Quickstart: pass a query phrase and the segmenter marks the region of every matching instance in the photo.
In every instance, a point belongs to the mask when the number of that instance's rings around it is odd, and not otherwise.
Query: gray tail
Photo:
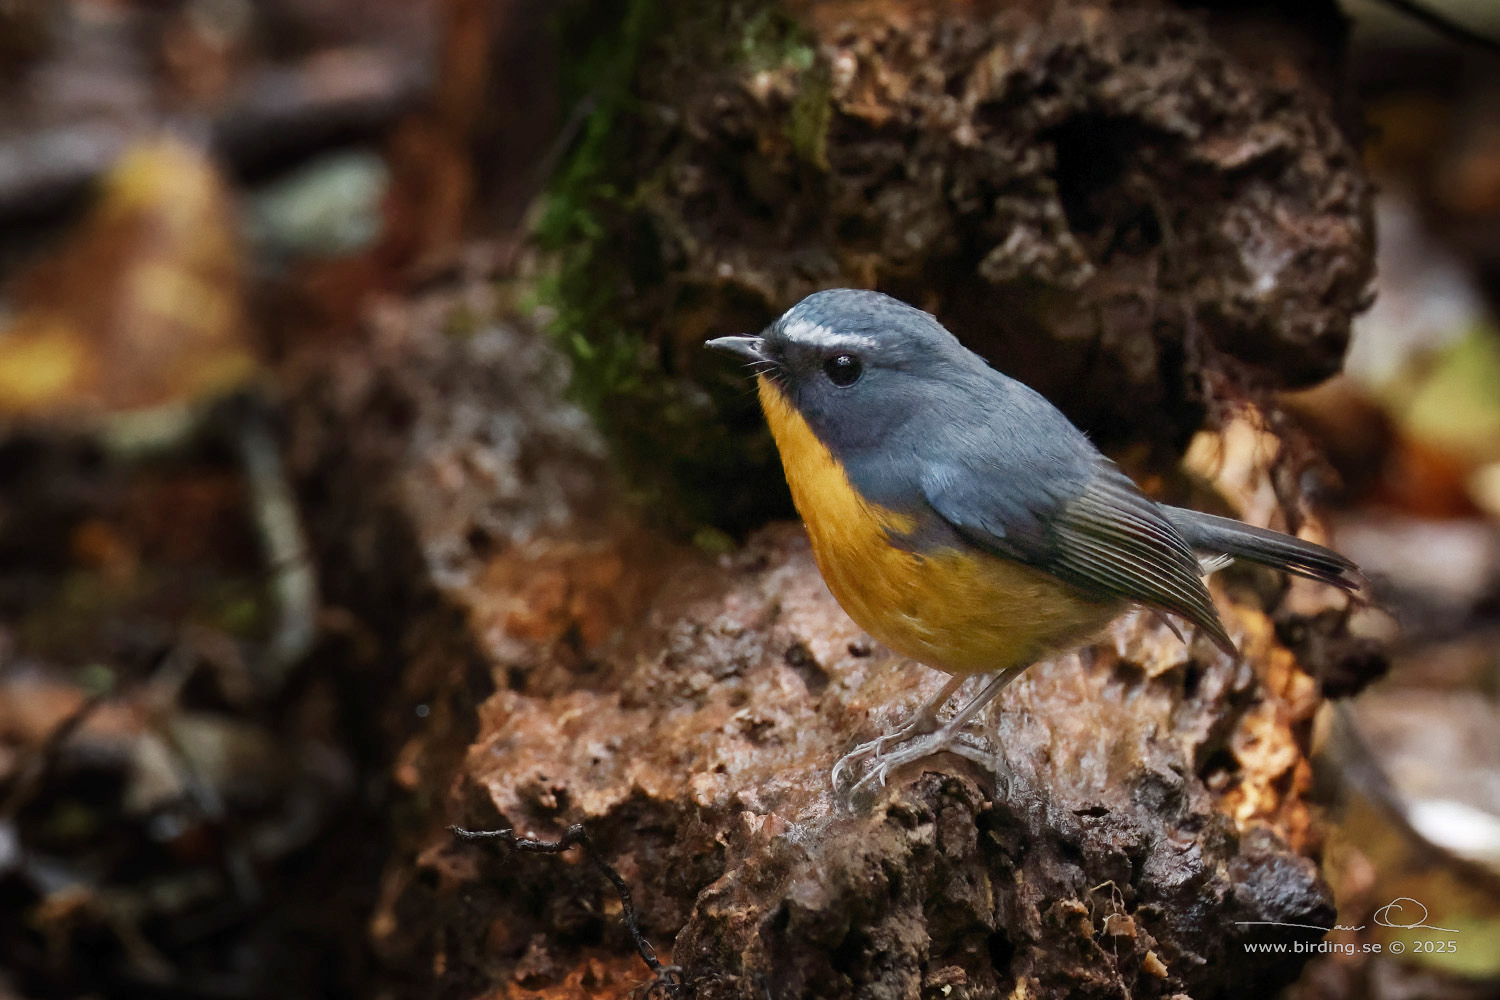
[[[1278,532],[1253,526],[1231,519],[1164,505],[1163,509],[1170,521],[1194,549],[1211,553],[1221,553],[1261,564],[1337,587],[1358,596],[1367,583],[1354,562],[1328,548]]]

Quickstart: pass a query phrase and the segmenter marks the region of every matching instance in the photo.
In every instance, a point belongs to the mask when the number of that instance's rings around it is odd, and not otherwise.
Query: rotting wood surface
[[[997,732],[1010,770],[1005,783],[951,757],[903,773],[870,814],[840,813],[829,792],[828,769],[843,750],[881,730],[940,676],[878,649],[841,613],[821,582],[798,525],[770,526],[733,555],[714,556],[659,540],[627,514],[588,422],[560,397],[563,368],[539,335],[499,324],[461,340],[441,334],[442,296],[415,310],[385,314],[379,347],[320,362],[300,393],[292,435],[302,461],[332,487],[312,518],[335,596],[373,622],[401,671],[385,729],[400,745],[393,774],[408,803],[392,811],[394,845],[372,929],[380,955],[417,996],[625,996],[646,978],[623,930],[613,890],[577,858],[500,854],[452,840],[449,822],[552,837],[579,821],[631,886],[648,935],[700,997],[800,997],[1027,996],[1261,996],[1293,976],[1301,961],[1246,954],[1244,920],[1330,924],[1334,913],[1314,865],[1304,739],[1320,696],[1262,612],[1217,596],[1244,657],[1232,660],[1202,642],[1186,647],[1148,616],[1125,620],[1100,647],[1037,667],[1002,700]]]
[[[472,288],[381,311],[369,348],[308,360],[294,393],[293,452],[312,494],[310,517],[329,594],[373,627],[393,686],[383,730],[398,749],[392,775],[408,802],[392,812],[392,851],[371,928],[378,953],[409,996],[626,997],[644,981],[611,888],[577,858],[509,855],[454,842],[448,823],[554,837],[578,821],[631,886],[648,935],[699,998],[1263,997],[1295,976],[1303,958],[1248,954],[1255,921],[1330,925],[1331,901],[1316,872],[1305,750],[1319,687],[1250,598],[1216,592],[1241,658],[1181,643],[1149,617],[1126,619],[1100,646],[1037,668],[1001,700],[996,732],[1009,767],[1003,783],[954,758],[903,774],[868,815],[836,810],[827,771],[841,753],[878,732],[941,678],[879,650],[827,595],[796,525],[769,525],[731,555],[715,556],[655,536],[623,497],[600,438],[563,395],[567,375],[536,333],[494,322],[463,339],[440,332]],[[1301,24],[1152,3],[798,5],[815,61],[706,69],[683,38],[636,85],[639,107],[662,109],[631,145],[649,160],[618,165],[644,184],[601,246],[629,268],[580,272],[617,296],[610,319],[644,336],[671,379],[704,375],[697,340],[749,328],[817,286],[871,283],[934,310],[968,341],[1111,437],[1171,453],[1203,416],[1257,382],[1300,384],[1335,370],[1371,268],[1367,186],[1318,62],[1338,41],[1313,3]],[[720,489],[716,502],[763,512],[779,481],[769,465]],[[604,415],[608,437],[659,426],[640,400]],[[811,134],[792,129],[810,84],[822,89],[829,117]],[[681,429],[665,422],[647,448],[678,458]],[[1304,627],[1338,630],[1332,615]]]

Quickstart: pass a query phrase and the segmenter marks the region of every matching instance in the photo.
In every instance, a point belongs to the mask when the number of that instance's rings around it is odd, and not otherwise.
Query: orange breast
[[[836,599],[855,622],[894,651],[950,673],[990,672],[1036,660],[1090,638],[1120,613],[1120,604],[1095,602],[1063,582],[1017,563],[976,550],[943,549],[917,554],[890,544],[890,534],[908,534],[918,526],[911,516],[872,505],[854,489],[841,466],[776,387],[763,376],[759,378],[760,401],[777,444],[796,507],[806,525],[817,564]]]

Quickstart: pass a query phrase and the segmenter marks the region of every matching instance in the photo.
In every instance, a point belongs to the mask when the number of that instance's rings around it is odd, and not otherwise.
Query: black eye
[[[844,387],[852,385],[861,377],[863,368],[858,358],[848,354],[840,354],[830,358],[824,363],[823,370],[831,382],[837,386]]]

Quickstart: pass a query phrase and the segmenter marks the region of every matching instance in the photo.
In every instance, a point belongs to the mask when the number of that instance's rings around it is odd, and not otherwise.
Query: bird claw
[[[831,774],[835,795],[846,808],[859,812],[872,804],[876,794],[886,786],[891,772],[944,751],[955,753],[992,771],[996,770],[997,757],[987,740],[968,731],[940,732],[907,737],[899,730],[854,748],[836,763]]]
[[[882,766],[881,762],[887,746],[895,746],[926,734],[920,733],[916,720],[910,720],[892,732],[884,734],[876,739],[856,747],[837,762],[832,770],[831,779],[836,790],[843,788],[850,779],[847,771],[860,765],[867,759],[875,763],[871,773],[879,772],[881,786],[885,785],[885,778],[890,766]],[[856,783],[855,787],[866,782],[869,774]]]

